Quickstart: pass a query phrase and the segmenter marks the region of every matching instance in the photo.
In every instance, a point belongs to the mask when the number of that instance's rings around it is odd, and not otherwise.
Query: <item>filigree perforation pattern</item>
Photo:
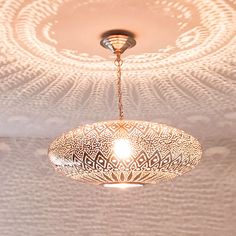
[[[64,134],[53,142],[50,146],[49,151],[49,157],[56,170],[66,175],[83,182],[89,182],[97,184],[102,184],[118,182],[156,183],[163,180],[167,180],[183,174],[189,171],[197,165],[201,157],[201,150],[200,145],[196,139],[180,130],[164,125],[146,122],[125,120],[123,121],[118,121],[102,122],[83,126]],[[123,160],[118,158],[113,149],[114,142],[121,139],[129,140],[132,151],[131,156]]]

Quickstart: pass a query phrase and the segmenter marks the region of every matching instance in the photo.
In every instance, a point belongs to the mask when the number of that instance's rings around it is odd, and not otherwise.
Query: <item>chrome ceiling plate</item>
[[[114,53],[118,52],[123,53],[126,49],[134,47],[136,44],[136,42],[134,38],[135,36],[134,34],[128,31],[122,30],[111,30],[102,34],[102,38],[100,42],[100,43],[103,47],[108,49],[112,51]]]

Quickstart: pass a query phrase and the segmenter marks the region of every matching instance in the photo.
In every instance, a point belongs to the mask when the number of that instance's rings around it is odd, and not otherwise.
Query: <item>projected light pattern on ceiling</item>
[[[230,117],[232,111],[236,106],[235,100],[236,88],[235,82],[236,20],[236,0],[169,0],[147,0],[114,1],[108,0],[57,0],[53,1],[45,0],[8,0],[0,2],[0,62],[1,66],[0,75],[2,81],[0,85],[2,93],[0,94],[2,118],[4,124],[10,119],[20,119],[23,123],[28,119],[41,130],[41,122],[49,119],[49,124],[54,123],[63,130],[62,124],[67,124],[71,127],[75,126],[75,122],[83,122],[112,119],[116,116],[115,102],[112,98],[114,93],[114,68],[113,64],[99,44],[101,33],[112,28],[118,28],[131,29],[136,35],[138,45],[124,55],[123,84],[125,110],[129,111],[132,119],[148,119],[172,117],[177,111],[176,120],[194,116],[204,120],[219,117],[226,112]],[[33,118],[37,112],[37,119]],[[22,105],[25,109],[23,114]]]
[[[64,71],[72,66],[76,67],[81,72],[81,68],[86,73],[93,73],[94,70],[106,70],[112,66],[100,55],[90,53],[92,45],[88,36],[82,31],[80,26],[84,25],[83,29],[89,28],[92,23],[95,29],[87,29],[87,31],[95,31],[97,34],[96,38],[91,40],[96,41],[103,31],[99,29],[100,25],[104,24],[105,19],[101,16],[102,9],[110,6],[111,10],[122,8],[125,1],[118,1],[115,5],[109,0],[78,1],[72,0],[47,1],[43,0],[25,1],[18,1],[10,0],[2,4],[1,15],[1,20],[7,23],[1,25],[1,30],[5,37],[5,43],[16,50],[19,55],[29,58],[38,64],[44,64],[44,59],[50,64],[63,65],[62,68],[55,68]],[[131,0],[133,8],[128,8],[129,12],[139,12],[141,6],[143,14],[151,14],[151,19],[145,20],[153,26],[150,30],[159,35],[153,35],[153,39],[156,43],[144,53],[139,52],[141,46],[134,52],[135,54],[127,58],[127,69],[132,70],[143,70],[147,69],[178,65],[191,61],[197,60],[212,54],[229,43],[235,35],[235,11],[231,8],[235,3],[231,0],[231,5],[224,1],[203,1],[199,0],[191,1],[187,0],[183,1],[166,1],[162,0],[156,1],[135,1]],[[86,6],[88,14],[95,15],[94,19],[90,17],[85,23],[81,17],[86,17],[82,13]],[[139,19],[135,18],[130,24],[134,24],[134,32],[138,30]],[[80,44],[81,38],[87,37],[88,41],[85,46],[81,48]],[[114,27],[122,27],[121,23],[112,23]],[[144,46],[148,43],[145,37],[140,36],[143,40]],[[126,13],[125,8],[121,15]],[[136,4],[138,10],[134,9]],[[150,22],[155,19],[159,21]],[[96,16],[100,16],[100,21]],[[164,28],[168,30],[160,31]],[[136,36],[139,37],[139,31]],[[93,23],[97,21],[97,25]]]

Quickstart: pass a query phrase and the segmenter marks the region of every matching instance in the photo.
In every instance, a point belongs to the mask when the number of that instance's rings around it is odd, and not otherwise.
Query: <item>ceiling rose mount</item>
[[[122,97],[122,66],[123,62],[121,56],[126,49],[131,48],[136,44],[133,33],[122,30],[112,30],[104,33],[100,43],[103,47],[112,51],[116,56],[115,62],[117,79],[116,87],[117,91],[117,102],[119,115],[119,119],[110,121],[106,121],[85,125],[77,128],[64,134],[60,137],[53,141],[49,148],[49,157],[54,166],[57,171],[78,181],[113,188],[124,188],[139,187],[148,184],[154,184],[163,181],[169,180],[186,173],[193,169],[197,165],[201,158],[202,152],[200,143],[193,137],[183,131],[167,125],[144,121],[128,120],[124,118],[124,113]]]
[[[111,31],[107,31],[102,34],[102,39],[100,42],[101,45],[105,48],[111,50],[114,54],[119,53],[121,54],[129,48],[131,48],[135,46],[136,45],[135,36],[132,32],[124,30],[109,30]]]

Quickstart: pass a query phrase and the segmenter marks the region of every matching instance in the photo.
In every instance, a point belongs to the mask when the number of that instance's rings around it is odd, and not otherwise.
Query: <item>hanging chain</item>
[[[118,103],[119,115],[119,119],[122,120],[124,119],[124,115],[122,99],[122,93],[121,76],[121,67],[123,63],[122,59],[121,58],[121,54],[118,50],[116,53],[115,51],[116,57],[116,58],[114,62],[115,66],[116,64],[117,69],[116,74],[117,72],[117,89]]]

